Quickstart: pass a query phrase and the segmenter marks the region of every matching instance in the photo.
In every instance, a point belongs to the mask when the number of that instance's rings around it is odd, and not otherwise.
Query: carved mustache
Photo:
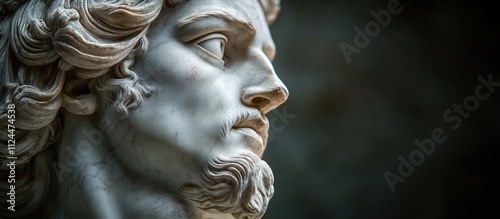
[[[229,132],[233,129],[245,128],[249,128],[253,129],[256,133],[260,135],[265,145],[267,142],[268,132],[269,125],[267,117],[263,116],[257,111],[240,111],[234,116],[230,119],[225,122],[223,128],[220,132],[221,138],[227,138]]]

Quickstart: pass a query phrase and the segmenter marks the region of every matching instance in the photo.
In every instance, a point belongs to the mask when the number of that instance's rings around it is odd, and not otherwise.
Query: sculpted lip
[[[253,116],[251,117],[246,117],[241,119],[237,121],[231,129],[234,131],[236,131],[253,138],[259,143],[259,149],[263,148],[266,145],[267,141],[268,121],[266,117],[262,118],[259,116]]]

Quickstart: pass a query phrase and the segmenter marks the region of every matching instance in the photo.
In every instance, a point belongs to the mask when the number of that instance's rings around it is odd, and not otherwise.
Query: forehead
[[[187,0],[184,4],[180,4],[178,11],[180,15],[188,16],[196,14],[201,12],[212,11],[224,11],[229,13],[240,17],[247,20],[259,20],[259,17],[264,17],[263,12],[261,7],[257,0]]]
[[[208,17],[208,15],[219,14],[219,15],[224,14],[230,15],[229,17],[238,21],[237,23],[246,23],[256,30],[258,35],[270,37],[269,28],[264,12],[258,0],[186,0],[172,8],[165,8],[153,24],[163,23],[165,26],[178,25],[183,23]]]
[[[165,7],[156,20],[152,22],[151,26],[148,32],[148,37],[150,40],[150,47],[155,47],[156,45],[174,38],[182,40],[179,33],[180,27],[189,26],[185,24],[193,23],[200,20],[208,21],[209,18],[218,17],[225,15],[226,19],[220,19],[223,23],[211,22],[197,22],[197,32],[192,32],[195,34],[198,32],[204,32],[209,33],[213,29],[217,29],[213,24],[229,27],[235,27],[240,30],[232,33],[240,36],[249,35],[253,35],[251,45],[262,48],[271,60],[274,56],[275,47],[264,12],[258,0],[186,0],[173,7]],[[236,22],[227,22],[230,20],[236,20]]]

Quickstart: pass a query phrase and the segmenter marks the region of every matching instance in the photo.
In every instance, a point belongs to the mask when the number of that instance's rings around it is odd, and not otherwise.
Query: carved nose
[[[263,115],[285,102],[289,94],[287,88],[278,78],[277,83],[273,83],[269,86],[253,86],[243,89],[242,96],[241,98],[243,103],[247,106],[257,108]]]

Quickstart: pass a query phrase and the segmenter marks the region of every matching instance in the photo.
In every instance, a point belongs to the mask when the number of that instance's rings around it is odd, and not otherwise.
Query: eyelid
[[[219,38],[224,40],[225,44],[226,43],[228,42],[228,38],[224,35],[220,33],[211,33],[198,38],[192,41],[198,45],[200,43],[211,39],[215,39]]]
[[[175,35],[183,42],[190,42],[197,38],[214,32],[223,33],[227,36],[233,36],[239,40],[247,41],[253,39],[256,33],[255,29],[251,23],[239,19],[230,13],[217,11],[209,13],[208,12],[203,15],[191,16],[195,18],[189,18],[185,19],[176,25]]]
[[[228,42],[228,38],[224,35],[220,33],[211,33],[198,38],[193,40],[192,40],[191,44],[192,43],[206,55],[213,59],[208,61],[213,61],[211,60],[215,59],[221,63],[224,64],[225,62],[223,59],[225,51],[222,51],[222,57],[219,57],[214,54],[203,47],[199,45],[199,44],[209,40],[216,39],[222,39],[224,42],[224,46],[226,46]],[[208,57],[203,57],[206,58]]]

